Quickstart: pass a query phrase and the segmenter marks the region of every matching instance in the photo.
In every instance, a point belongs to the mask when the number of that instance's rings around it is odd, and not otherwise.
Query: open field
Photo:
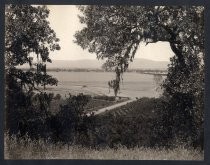
[[[125,101],[129,99],[128,98],[124,98],[116,101],[112,101],[100,99],[96,99],[92,98],[87,104],[84,108],[86,109],[84,110],[90,112],[99,110],[99,109],[114,105]]]
[[[190,148],[178,147],[174,149],[168,150],[170,149],[150,148],[137,147],[130,149],[123,146],[118,146],[120,147],[114,149],[112,148],[96,149],[86,148],[74,145],[70,146],[58,144],[52,144],[45,142],[41,140],[35,141],[28,139],[17,142],[17,139],[13,138],[8,140],[8,136],[5,136],[5,156],[4,154],[5,159],[103,159],[126,160],[203,160],[203,152]],[[8,147],[7,143],[11,144]]]
[[[129,98],[125,97],[121,97],[117,100],[115,100],[115,97],[109,96],[100,95],[98,96],[90,97],[89,101],[88,102],[84,107],[84,109],[86,112],[90,112],[99,110],[99,109],[103,108],[117,104],[124,102],[129,100]],[[56,99],[54,98],[50,104],[49,110],[54,114],[55,114],[59,111],[60,107],[60,105],[62,105],[66,104],[65,101],[65,99],[63,98]]]
[[[48,91],[61,94],[64,97],[68,95],[70,93],[74,95],[80,93],[89,94],[93,96],[98,95],[104,95],[113,96],[113,90],[108,88],[108,81],[109,81],[115,78],[115,73],[111,72],[50,72],[48,73],[59,80],[58,86],[52,87],[48,87]],[[137,97],[158,97],[160,93],[155,89],[157,89],[157,85],[154,79],[153,75],[142,74],[133,72],[129,72],[131,73],[126,73],[123,75],[123,79],[120,91],[118,96],[134,98]]]

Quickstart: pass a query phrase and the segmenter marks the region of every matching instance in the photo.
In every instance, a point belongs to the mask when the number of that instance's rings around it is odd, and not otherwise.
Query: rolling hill
[[[47,66],[47,68],[78,68],[85,69],[83,68],[96,69],[100,69],[104,61],[92,60],[57,60],[53,60],[52,63],[48,63]],[[129,68],[132,69],[166,69],[169,62],[165,61],[157,61],[149,60],[141,58],[137,59],[136,59],[132,62],[130,64]]]

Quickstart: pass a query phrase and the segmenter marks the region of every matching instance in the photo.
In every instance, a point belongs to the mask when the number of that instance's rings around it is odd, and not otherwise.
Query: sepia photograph
[[[5,9],[5,50],[4,55],[5,69],[4,96],[5,100],[4,127],[4,159],[73,159],[98,160],[204,160],[204,103],[205,83],[204,10],[204,6],[159,6],[127,5],[52,5],[6,4]]]

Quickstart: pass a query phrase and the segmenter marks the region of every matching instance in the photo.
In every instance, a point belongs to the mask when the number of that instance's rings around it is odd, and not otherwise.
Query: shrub
[[[99,96],[95,96],[92,98],[97,99],[106,100],[111,101],[115,101],[115,96],[111,96],[101,95],[97,95]]]

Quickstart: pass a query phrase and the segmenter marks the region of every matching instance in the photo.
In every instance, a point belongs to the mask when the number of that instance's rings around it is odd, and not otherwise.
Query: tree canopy
[[[6,74],[9,79],[14,82],[19,83],[28,90],[33,90],[36,86],[40,85],[44,86],[48,84],[51,85],[55,85],[57,82],[57,80],[46,74],[46,62],[51,62],[49,55],[50,51],[58,50],[61,48],[58,44],[59,40],[56,35],[53,29],[49,26],[49,22],[47,19],[49,15],[49,11],[46,6],[17,5],[7,5],[5,11],[5,64]],[[17,67],[22,65],[27,64],[31,69],[25,72]]]
[[[186,51],[197,51],[196,53],[202,52],[204,48],[203,39],[203,7],[174,7],[158,6],[154,7],[144,6],[80,6],[79,9],[82,13],[79,21],[87,26],[75,34],[77,44],[78,44],[83,48],[95,53],[98,58],[107,58],[109,67],[122,66],[122,71],[128,67],[128,62],[133,59],[140,42],[144,42],[148,43],[161,41],[165,41],[169,42],[172,50],[179,59],[182,64],[183,60],[182,50],[186,49]]]
[[[84,49],[88,49],[89,52],[96,53],[98,59],[107,59],[105,67],[110,68],[115,68],[117,75],[116,80],[120,78],[120,73],[123,73],[128,67],[130,61],[132,61],[139,46],[139,42],[145,42],[146,44],[161,41],[169,42],[170,46],[182,68],[188,71],[187,67],[191,62],[193,56],[197,58],[199,64],[203,63],[204,49],[204,25],[203,12],[204,10],[202,6],[175,6],[171,7],[167,6],[156,6],[152,7],[148,6],[80,6],[79,9],[82,14],[79,18],[81,23],[87,26],[75,34],[76,42],[78,44]]]
[[[202,136],[203,126],[204,92],[204,7],[200,6],[80,6],[79,9],[81,13],[79,17],[81,23],[86,26],[75,34],[75,42],[83,48],[92,53],[96,53],[98,59],[106,59],[105,68],[109,68],[115,69],[116,75],[116,79],[111,81],[113,85],[119,89],[119,85],[122,74],[126,71],[129,65],[133,60],[140,42],[144,42],[145,44],[154,43],[160,41],[169,43],[174,55],[171,59],[171,63],[168,68],[168,74],[162,85],[163,91],[163,95],[166,99],[165,107],[166,107],[166,115],[163,120],[167,122],[170,117],[172,123],[164,123],[164,125],[170,125],[179,129],[173,129],[174,132],[179,132],[181,129],[181,134],[191,132],[194,137]],[[167,127],[171,132],[171,127]],[[174,134],[170,134],[170,136],[174,136]]]
[[[12,133],[16,133],[20,130],[22,134],[26,128],[23,125],[29,124],[28,128],[32,129],[29,125],[30,122],[35,125],[42,124],[43,119],[47,117],[47,110],[52,99],[52,94],[43,93],[43,88],[39,88],[39,86],[45,87],[47,85],[56,85],[58,80],[47,74],[46,67],[46,63],[51,61],[50,56],[49,58],[50,51],[60,50],[59,41],[54,31],[50,26],[48,21],[49,11],[46,6],[17,5],[6,5],[5,8],[5,82],[6,104],[6,128]],[[25,70],[19,66],[29,66]],[[22,125],[23,129],[20,129]]]

